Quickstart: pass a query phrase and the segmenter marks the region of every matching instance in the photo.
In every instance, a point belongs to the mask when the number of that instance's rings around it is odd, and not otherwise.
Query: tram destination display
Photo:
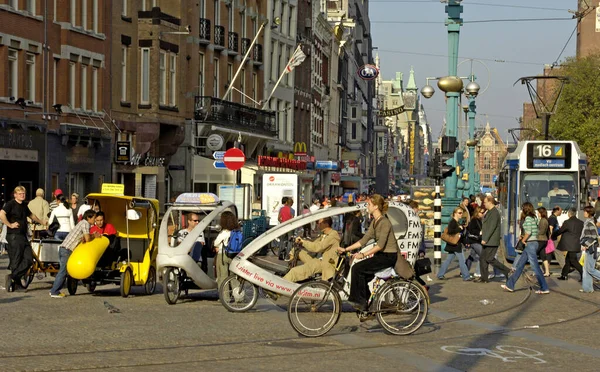
[[[529,143],[527,146],[527,167],[534,169],[566,169],[571,167],[571,143]]]

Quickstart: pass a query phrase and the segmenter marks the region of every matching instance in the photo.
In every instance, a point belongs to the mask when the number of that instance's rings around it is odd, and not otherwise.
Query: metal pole
[[[434,264],[439,267],[441,264],[441,235],[442,202],[440,194],[440,178],[436,176],[435,179],[435,187],[434,210]]]
[[[269,96],[268,97],[264,102],[262,109],[263,111],[268,105],[269,101],[273,95],[278,86],[286,73],[287,69],[287,68],[292,60],[293,57],[288,61],[288,62],[281,73]],[[298,50],[299,49],[301,48],[301,45],[298,45],[293,54],[291,55],[294,56]]]
[[[232,80],[229,84],[229,86],[222,98],[222,100],[226,100],[225,99],[232,89],[233,86],[237,78],[249,55],[252,51],[255,44],[261,32],[264,28],[268,22],[268,20],[267,20],[262,23],[260,28],[259,29],[242,60]]]
[[[548,140],[549,138],[549,131],[550,115],[552,115],[548,113],[544,113],[542,117],[544,132],[544,140]]]
[[[475,186],[475,127],[476,105],[474,96],[470,95],[469,98],[468,112],[469,138],[470,142],[468,147],[469,153],[469,162],[468,166],[469,180],[469,195],[476,195]]]

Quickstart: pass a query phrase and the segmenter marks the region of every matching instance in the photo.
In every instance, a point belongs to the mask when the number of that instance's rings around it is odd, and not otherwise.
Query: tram
[[[518,239],[520,210],[523,203],[528,202],[532,203],[535,209],[545,207],[550,215],[554,206],[560,206],[563,211],[558,219],[560,224],[568,218],[567,213],[568,209],[573,207],[577,208],[579,218],[583,218],[583,209],[586,205],[588,180],[587,169],[587,157],[580,149],[575,141],[563,141],[547,140],[545,141],[520,141],[515,150],[507,155],[498,178],[498,199],[500,204],[502,216],[502,236],[506,251],[507,258],[514,258],[516,254],[514,248]]]

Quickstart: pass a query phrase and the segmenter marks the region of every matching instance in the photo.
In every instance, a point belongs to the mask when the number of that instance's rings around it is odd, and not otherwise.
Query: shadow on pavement
[[[32,296],[23,295],[25,296],[12,297],[8,298],[4,298],[0,299],[0,304],[7,304],[17,302],[24,299],[31,297]]]

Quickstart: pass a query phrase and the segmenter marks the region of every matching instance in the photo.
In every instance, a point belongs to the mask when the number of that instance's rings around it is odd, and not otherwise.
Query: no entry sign
[[[245,162],[245,156],[243,152],[239,149],[235,148],[230,148],[232,149],[227,150],[224,155],[223,160],[227,169],[231,170],[236,171],[240,169],[244,166]]]

